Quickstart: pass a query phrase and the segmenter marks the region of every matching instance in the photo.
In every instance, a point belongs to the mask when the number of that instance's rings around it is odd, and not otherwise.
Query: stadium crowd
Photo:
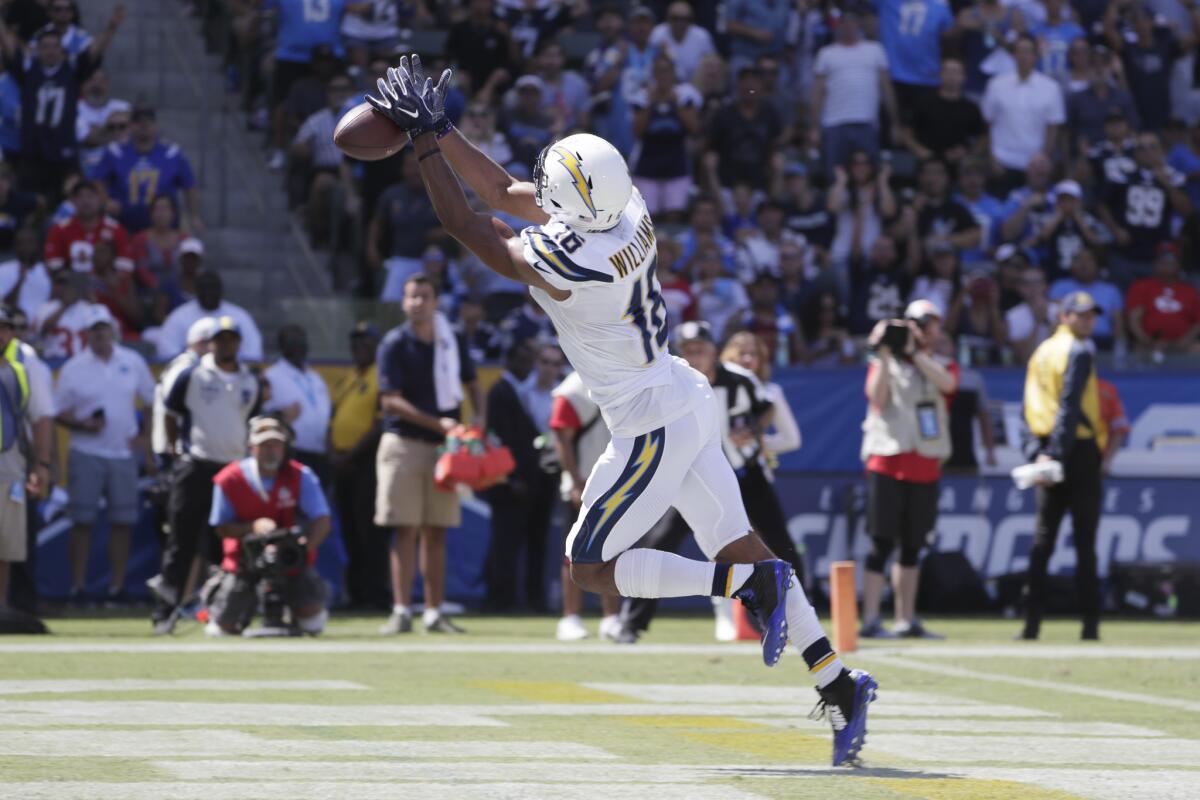
[[[503,362],[515,405],[527,413],[530,428],[511,435],[525,479],[490,497],[503,524],[547,526],[523,517],[530,498],[555,498],[554,468],[561,464],[568,504],[581,477],[555,452],[553,431],[582,430],[579,411],[554,402],[567,368],[546,317],[520,286],[492,273],[441,231],[410,152],[370,165],[348,160],[331,143],[337,121],[403,52],[420,51],[431,71],[456,68],[446,112],[464,134],[513,174],[528,176],[543,146],[575,130],[595,131],[622,150],[657,225],[658,271],[670,325],[703,321],[718,347],[747,331],[761,343],[760,368],[862,364],[868,333],[918,300],[930,301],[943,322],[939,352],[966,367],[1022,363],[1056,329],[1059,299],[1086,289],[1101,308],[1094,339],[1101,352],[1151,363],[1200,351],[1200,56],[1200,5],[1186,0],[1039,2],[880,0],[876,3],[767,0],[626,3],[544,0],[325,0],[181,0],[195,15],[224,27],[229,91],[239,93],[248,124],[264,131],[266,155],[312,241],[350,271],[354,294],[406,305],[416,274],[462,342],[462,366]],[[251,313],[225,297],[220,275],[207,269],[200,191],[185,152],[160,134],[155,107],[111,84],[101,63],[126,14],[83,19],[76,0],[8,0],[0,29],[0,294],[16,334],[59,371],[53,417],[71,436],[72,585],[82,603],[89,531],[103,495],[111,524],[109,602],[121,603],[137,473],[171,469],[172,497],[161,513],[184,524],[207,504],[182,486],[208,485],[222,464],[245,455],[246,437],[194,455],[204,468],[180,475],[178,434],[151,444],[149,415],[156,388],[147,365],[215,351],[224,331],[239,340],[223,381],[247,381],[237,414],[274,413],[286,423],[293,453],[334,499],[350,561],[347,601],[406,613],[417,537],[397,537],[389,589],[381,526],[453,525],[361,511],[381,437],[423,424],[386,403],[376,421],[376,394],[400,393],[401,358],[369,321],[350,332],[351,374],[333,387],[308,365],[304,328],[286,326],[273,345],[280,358],[261,375],[244,369],[268,354]],[[542,585],[505,582],[521,570],[495,557],[487,578],[494,608],[545,607]],[[183,600],[197,543],[167,542],[168,599]],[[170,415],[187,413],[188,398],[162,379],[158,396]],[[421,544],[421,570],[438,569],[438,555]]]

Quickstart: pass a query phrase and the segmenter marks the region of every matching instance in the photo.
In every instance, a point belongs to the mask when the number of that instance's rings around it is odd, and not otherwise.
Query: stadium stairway
[[[238,97],[225,93],[225,77],[220,56],[205,51],[200,23],[176,0],[124,0],[129,15],[106,55],[105,67],[111,78],[114,95],[132,101],[143,100],[155,105],[163,138],[178,143],[187,155],[202,189],[207,265],[221,274],[228,299],[246,307],[260,324],[268,351],[273,351],[277,328],[288,322],[300,322],[308,329],[314,358],[346,357],[345,331],[352,325],[354,311],[345,300],[332,298],[328,267],[311,250],[288,209],[280,175],[266,169],[261,133],[247,130],[244,115],[237,111]],[[92,0],[85,4],[86,24],[93,32],[103,26],[119,0]]]

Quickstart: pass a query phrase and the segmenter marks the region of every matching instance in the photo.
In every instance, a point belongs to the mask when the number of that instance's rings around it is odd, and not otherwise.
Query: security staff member
[[[1020,639],[1037,639],[1044,606],[1047,570],[1064,513],[1069,509],[1072,515],[1074,544],[1077,560],[1075,574],[1083,623],[1082,639],[1098,640],[1100,602],[1097,571],[1096,537],[1101,505],[1101,464],[1109,433],[1101,416],[1093,344],[1090,338],[1100,309],[1090,294],[1076,291],[1062,300],[1061,323],[1055,333],[1037,348],[1028,365],[1024,397],[1024,419],[1032,436],[1029,451],[1036,461],[1059,461],[1063,467],[1063,480],[1059,483],[1040,482],[1037,489],[1037,519],[1026,590],[1026,620]]]
[[[213,497],[212,480],[226,464],[241,459],[246,454],[248,422],[257,412],[261,403],[261,382],[238,357],[242,339],[239,325],[233,317],[217,317],[212,329],[211,350],[195,365],[182,371],[172,384],[165,405],[170,413],[165,421],[170,449],[179,454],[174,466],[168,508],[170,530],[161,568],[162,581],[153,587],[159,597],[152,617],[154,634],[169,634],[177,618],[176,608],[187,599],[188,578],[195,556],[213,560],[218,552],[207,520]]]

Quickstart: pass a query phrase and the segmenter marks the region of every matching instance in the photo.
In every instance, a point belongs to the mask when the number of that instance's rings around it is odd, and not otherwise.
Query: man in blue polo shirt
[[[392,615],[379,632],[387,635],[412,632],[411,596],[416,570],[416,550],[420,540],[425,606],[423,621],[426,632],[457,633],[463,632],[441,612],[445,583],[445,531],[461,523],[461,510],[456,493],[437,490],[433,482],[439,447],[448,432],[459,424],[464,388],[468,392],[477,418],[482,418],[483,398],[466,344],[437,309],[436,289],[429,277],[421,273],[410,276],[404,285],[403,306],[408,322],[387,332],[376,353],[380,402],[384,415],[384,431],[376,457],[377,487],[374,524],[396,530],[389,559],[394,603]]]
[[[180,209],[186,206],[189,230],[196,235],[203,234],[199,192],[190,164],[179,146],[159,139],[155,108],[140,104],[133,110],[130,140],[123,144],[114,142],[107,147],[94,176],[105,185],[109,197],[120,205],[119,219],[131,236],[150,226],[150,208],[156,196],[170,195]]]
[[[930,94],[940,85],[941,40],[954,26],[954,17],[947,0],[877,0],[879,19],[879,38],[885,49],[899,109],[912,109],[923,96]]]

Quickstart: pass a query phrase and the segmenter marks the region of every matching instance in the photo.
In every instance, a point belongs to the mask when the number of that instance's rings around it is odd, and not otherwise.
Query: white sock
[[[712,595],[715,564],[692,560],[667,552],[643,548],[626,550],[617,557],[614,572],[614,579],[619,593],[625,597],[653,598]]]
[[[833,682],[843,672],[844,666],[830,644],[815,612],[797,578],[793,573],[787,597],[786,606],[790,641],[803,658],[818,687],[823,688]]]
[[[411,614],[409,607],[407,605],[399,604],[394,604],[391,612],[395,615],[402,615],[402,616]]]
[[[436,607],[431,608],[427,607],[423,613],[422,619],[423,625],[428,626],[436,623],[440,616],[440,610]]]

